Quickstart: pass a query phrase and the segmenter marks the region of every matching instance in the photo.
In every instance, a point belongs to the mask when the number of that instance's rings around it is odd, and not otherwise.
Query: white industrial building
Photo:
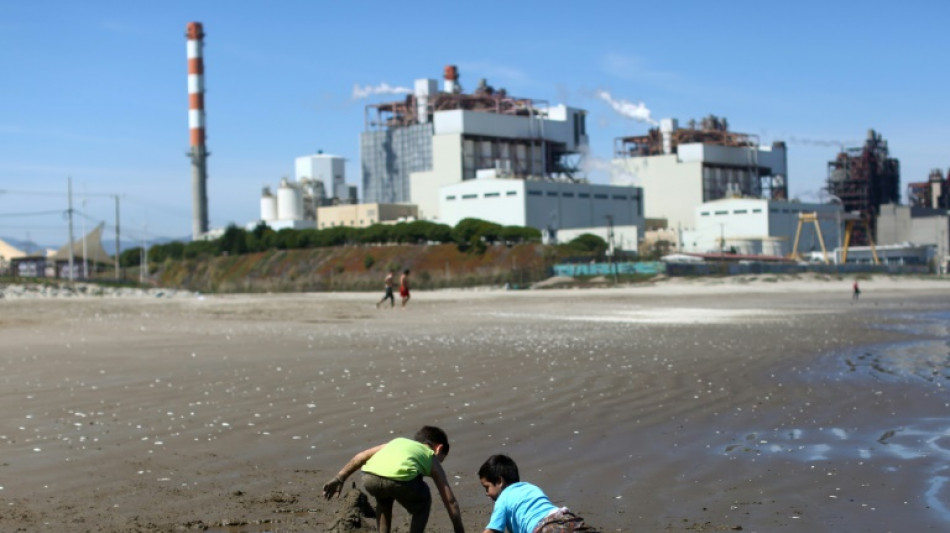
[[[443,187],[439,190],[439,211],[445,215],[441,222],[453,226],[464,218],[478,218],[503,225],[532,227],[554,235],[561,229],[634,226],[638,228],[636,242],[641,238],[644,225],[642,191],[635,187],[518,179],[481,178]],[[634,241],[628,249],[637,249]]]
[[[268,185],[263,188],[260,199],[260,220],[247,224],[248,230],[253,228],[262,222],[276,231],[282,229],[313,229],[317,227],[317,209],[322,206],[357,203],[356,187],[345,183],[345,159],[339,156],[319,153],[295,158],[294,170],[295,180],[282,178],[275,194]]]
[[[830,261],[834,251],[841,243],[842,212],[839,204],[804,203],[753,198],[727,198],[700,204],[694,208],[695,229],[681,231],[682,250],[687,252],[706,253],[730,252],[745,255],[787,256],[792,253],[802,214],[811,220],[802,221],[797,253],[806,255],[814,251],[820,252],[822,240]],[[814,219],[820,228],[821,240],[815,225]]]
[[[448,222],[441,211],[440,188],[476,179],[478,171],[495,170],[498,174],[517,178],[574,179],[580,155],[587,143],[585,111],[561,105],[549,106],[544,101],[509,97],[503,89],[495,89],[482,82],[471,95],[462,92],[456,67],[450,66],[445,68],[445,83],[441,92],[435,79],[416,79],[414,91],[403,100],[367,106],[366,128],[361,135],[361,160],[364,203],[410,203],[418,206],[420,218]]]
[[[357,202],[356,186],[347,184],[345,180],[345,158],[338,156],[320,153],[295,158],[295,177],[302,190],[312,198],[315,206],[333,205],[341,203],[348,204]]]
[[[706,202],[737,196],[783,200],[787,198],[787,165],[785,144],[780,142],[769,146],[760,146],[754,136],[729,131],[726,120],[711,116],[697,124],[692,120],[688,128],[680,128],[676,119],[663,119],[658,128],[651,129],[647,135],[628,137],[617,139],[613,164],[617,170],[612,176],[612,183],[620,185],[622,180],[631,180],[642,188],[645,199],[645,217],[650,218],[665,218],[670,229],[692,229],[699,220],[694,218],[697,206]]]
[[[877,244],[883,246],[904,243],[914,243],[918,245],[934,245],[934,259],[938,273],[946,273],[950,268],[950,241],[950,211],[938,208],[906,206],[893,204],[885,204],[880,206],[880,211],[877,220]]]
[[[248,224],[248,229],[252,229],[262,222],[275,231],[283,229],[316,229],[316,217],[305,217],[304,193],[300,184],[292,182],[286,178],[282,178],[276,194],[272,193],[268,186],[263,188],[260,200],[260,220]]]

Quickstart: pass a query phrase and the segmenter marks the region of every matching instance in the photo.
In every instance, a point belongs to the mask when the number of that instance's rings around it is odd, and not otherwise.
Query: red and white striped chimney
[[[205,145],[204,77],[203,52],[203,25],[199,22],[189,22],[186,27],[188,70],[190,150],[188,154],[192,161],[193,178],[192,182],[193,204],[193,238],[198,239],[208,231],[208,208],[206,188],[207,176],[206,158],[209,154]]]

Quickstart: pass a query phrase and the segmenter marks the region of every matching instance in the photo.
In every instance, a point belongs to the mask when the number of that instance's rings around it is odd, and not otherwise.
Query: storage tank
[[[277,220],[277,199],[271,192],[270,187],[264,187],[262,191],[260,207],[261,211],[261,220],[266,221],[272,221]]]
[[[277,218],[280,220],[303,220],[303,204],[301,192],[285,178],[283,178],[278,189],[277,198]]]

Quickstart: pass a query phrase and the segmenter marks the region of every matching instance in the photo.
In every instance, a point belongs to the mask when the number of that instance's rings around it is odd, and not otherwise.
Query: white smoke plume
[[[611,185],[624,186],[639,186],[638,178],[625,169],[623,165],[618,165],[613,162],[595,156],[585,151],[581,164],[581,170],[592,178],[596,177],[607,178],[605,179],[596,179],[597,182],[605,182]]]
[[[618,100],[614,100],[609,92],[601,90],[597,92],[597,96],[608,104],[617,112],[623,116],[641,122],[645,122],[656,126],[659,123],[651,117],[651,112],[642,101],[635,103],[622,99]]]
[[[408,94],[412,93],[412,90],[404,87],[392,86],[384,82],[374,87],[369,85],[362,87],[358,84],[354,84],[352,95],[352,99],[362,99],[373,95],[382,94]]]

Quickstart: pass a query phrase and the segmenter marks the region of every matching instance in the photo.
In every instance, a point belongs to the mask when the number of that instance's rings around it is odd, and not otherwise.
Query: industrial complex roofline
[[[709,115],[698,123],[694,120],[690,120],[687,128],[679,128],[676,119],[664,119],[659,127],[652,128],[644,135],[622,137],[615,139],[615,156],[620,157],[640,157],[676,153],[679,145],[693,143],[738,147],[754,147],[759,145],[758,136],[729,131],[727,119]]]
[[[445,67],[445,78],[443,91],[435,91],[435,80],[417,80],[415,92],[406,96],[403,100],[372,104],[365,106],[365,129],[399,127],[430,122],[434,112],[453,110],[466,110],[520,116],[530,116],[545,117],[548,104],[546,100],[510,97],[505,89],[496,89],[489,85],[482,79],[474,92],[470,94],[465,94],[458,83],[458,69],[452,65]]]

